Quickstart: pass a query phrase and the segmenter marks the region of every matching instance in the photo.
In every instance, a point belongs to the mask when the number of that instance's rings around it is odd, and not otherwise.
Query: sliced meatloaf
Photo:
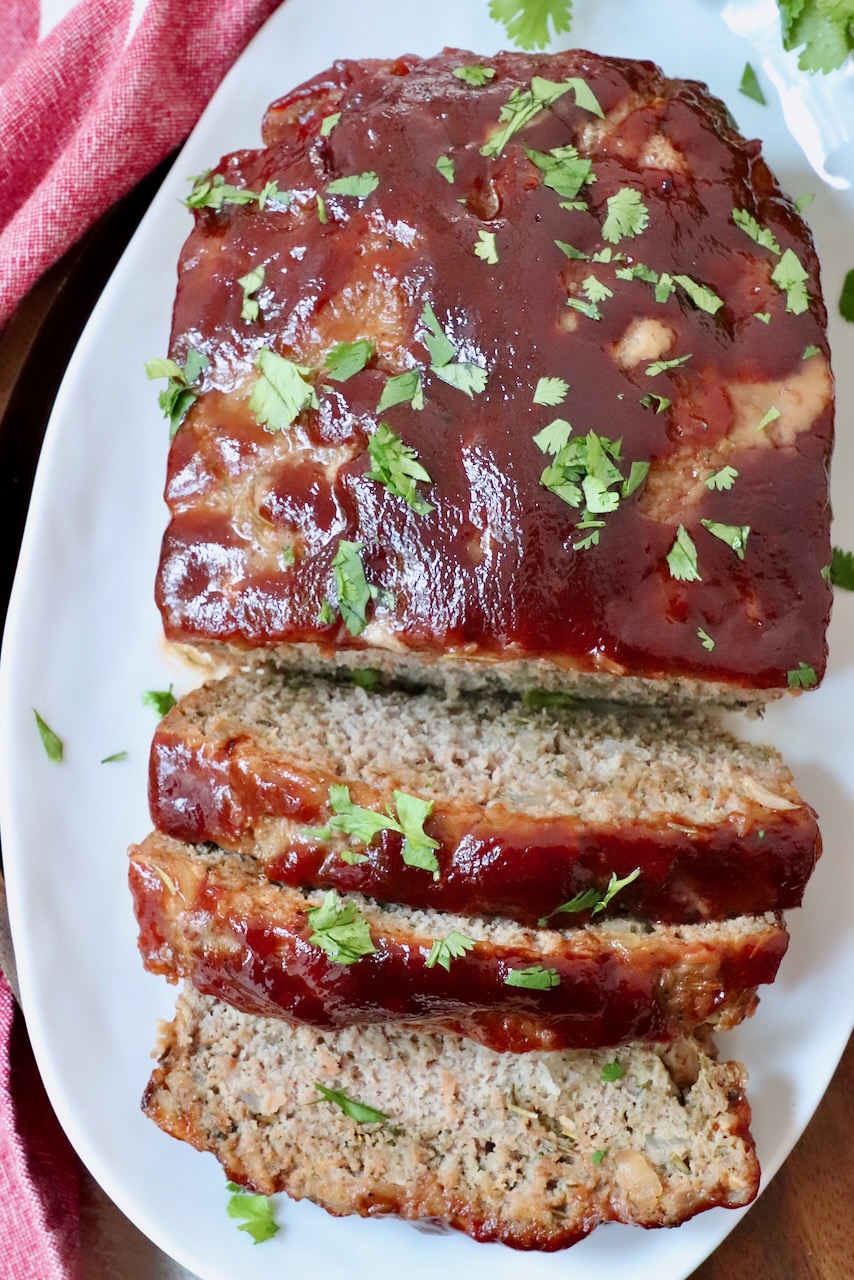
[[[801,800],[777,752],[741,743],[706,714],[585,705],[565,706],[553,695],[539,709],[502,696],[448,699],[437,692],[406,693],[306,678],[288,681],[269,666],[210,684],[182,699],[159,724],[151,753],[150,794],[151,816],[158,830],[189,843],[206,841],[262,859],[268,877],[290,885],[326,886],[420,908],[503,915],[530,926],[545,918],[569,924],[616,914],[682,923],[798,906],[820,845],[814,814]],[[396,813],[396,792],[426,802],[427,857],[413,857]],[[609,896],[612,879],[626,884]]]
[[[265,1195],[284,1190],[295,1199],[309,1198],[335,1214],[395,1215],[444,1223],[476,1238],[524,1249],[554,1250],[571,1244],[605,1221],[672,1227],[710,1206],[744,1206],[755,1196],[759,1180],[741,1064],[714,1061],[695,1040],[683,1040],[669,1050],[632,1045],[615,1055],[601,1051],[499,1055],[466,1039],[386,1026],[328,1031],[249,1016],[189,988],[180,996],[174,1022],[163,1026],[158,1061],[143,1101],[144,1111],[166,1132],[216,1156],[231,1179]],[[353,1102],[372,1108],[355,1119],[341,1108]]]
[[[286,664],[375,666],[420,681],[578,688],[581,692],[656,699],[675,693],[753,703],[821,679],[830,602],[827,469],[832,435],[833,391],[817,262],[809,231],[752,143],[735,133],[724,107],[699,84],[665,78],[653,65],[584,53],[474,55],[452,50],[433,58],[338,63],[269,108],[263,127],[264,147],[227,156],[190,193],[196,223],[181,256],[170,353],[176,363],[163,403],[175,426],[166,495],[171,510],[156,594],[168,638],[212,649],[269,651]]]
[[[666,1041],[707,1022],[729,1027],[753,1011],[756,985],[772,982],[787,945],[787,932],[772,915],[694,925],[654,925],[615,919],[565,930],[530,930],[502,918],[487,919],[383,905],[365,897],[289,887],[267,881],[255,859],[207,845],[190,846],[156,833],[131,851],[130,880],[140,932],[140,950],[147,968],[170,978],[189,977],[199,990],[222,998],[249,1013],[287,1018],[324,1027],[399,1021],[428,1023],[467,1034],[497,1049],[574,1048],[615,1045],[633,1040]]]

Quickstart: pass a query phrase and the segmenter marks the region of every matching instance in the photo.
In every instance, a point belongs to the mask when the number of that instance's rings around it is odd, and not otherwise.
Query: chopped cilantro
[[[843,65],[854,48],[854,11],[849,0],[777,0],[780,11],[784,46],[788,50],[801,49],[798,65],[802,71],[826,73]]]
[[[854,554],[837,547],[833,547],[829,573],[829,579],[832,585],[848,591],[854,591]]]
[[[680,523],[674,543],[666,558],[671,576],[678,581],[702,581],[697,566],[697,551],[694,543],[684,526]]]
[[[781,417],[781,412],[777,407],[771,406],[766,412],[757,425],[756,430],[760,431]]]
[[[432,483],[430,475],[418,461],[416,451],[412,448],[403,444],[402,440],[385,423],[379,423],[376,432],[368,439],[368,451],[374,467],[366,473],[367,478],[380,482],[393,494],[401,498],[419,514],[427,514],[435,508],[416,492],[416,482]]]
[[[794,200],[796,210],[800,213],[815,201],[815,192],[808,192],[797,198]]]
[[[772,281],[787,295],[786,311],[793,314],[801,314],[808,309],[810,296],[805,284],[809,276],[794,251],[789,247],[782,255],[779,262],[772,272]]]
[[[485,388],[488,376],[487,371],[474,363],[458,362],[451,362],[442,366],[432,366],[432,372],[439,378],[472,398],[476,394],[482,393]]]
[[[275,1236],[280,1229],[273,1216],[271,1200],[267,1196],[250,1194],[236,1184],[229,1182],[226,1189],[232,1194],[228,1202],[226,1211],[230,1218],[243,1220],[237,1229],[247,1232],[251,1237],[254,1244],[259,1244]]]
[[[356,962],[362,957],[376,952],[367,923],[358,913],[355,903],[342,901],[336,889],[331,889],[326,894],[320,906],[308,911],[307,920],[312,932],[308,940],[310,944],[322,949],[333,962],[346,965]]]
[[[649,221],[649,212],[638,191],[629,187],[624,187],[607,199],[608,212],[602,228],[603,237],[611,243],[618,243],[623,237],[635,237],[644,231]]]
[[[443,940],[434,940],[429,955],[425,962],[426,968],[432,968],[438,965],[449,971],[453,959],[461,958],[475,947],[474,941],[458,931],[453,930]]]
[[[534,437],[534,444],[555,459],[543,471],[539,483],[571,506],[584,508],[577,529],[594,531],[573,546],[579,551],[598,543],[600,530],[605,521],[592,518],[615,511],[621,498],[627,498],[644,481],[650,465],[644,462],[632,462],[628,478],[624,477],[616,463],[620,455],[620,442],[611,440],[592,431],[585,436],[571,438],[572,424],[558,418]],[[620,486],[620,492],[613,491],[615,484]]]
[[[346,196],[352,196],[363,199],[370,195],[379,185],[378,175],[372,171],[367,171],[359,174],[347,176],[337,179],[327,185],[327,193]]]
[[[692,358],[692,353],[688,353],[687,355],[669,360],[664,360],[656,361],[647,366],[646,370],[646,374],[651,377],[657,376],[661,373],[683,365]]]
[[[732,209],[732,221],[760,246],[767,248],[776,255],[780,255],[781,251],[780,246],[770,229],[762,227],[756,219],[745,209]]]
[[[382,673],[379,669],[367,668],[353,668],[350,673],[350,677],[353,683],[365,690],[367,692],[373,692],[382,682]]]
[[[260,308],[258,300],[251,296],[257,292],[264,280],[265,272],[265,266],[261,264],[237,280],[243,291],[243,302],[241,312],[241,318],[250,322],[256,321],[260,313]]]
[[[847,272],[840,295],[839,304],[839,311],[841,315],[846,321],[854,322],[854,267]]]
[[[788,687],[792,689],[801,688],[808,688],[817,684],[817,677],[813,668],[804,662],[800,662],[798,668],[787,671],[787,679]]]
[[[423,823],[432,811],[433,803],[400,791],[392,792],[397,812],[396,819],[389,805],[385,813],[352,804],[348,785],[333,784],[330,788],[330,805],[334,813],[324,828],[307,828],[304,833],[308,837],[323,840],[328,839],[331,833],[336,831],[347,835],[352,842],[369,845],[381,831],[388,830],[403,834],[402,857],[404,864],[431,871],[435,879],[439,879],[439,865],[434,850],[440,847],[438,842],[427,836],[423,829]]]
[[[567,305],[589,318],[598,321],[602,319],[602,314],[598,307],[595,303],[574,297],[570,297],[567,301]]]
[[[641,873],[640,866],[621,880],[612,871],[608,884],[604,890],[591,887],[581,891],[568,901],[555,909],[550,915],[539,920],[538,925],[543,928],[553,916],[559,914],[573,914],[588,910],[595,916],[605,909],[621,890],[638,879]]]
[[[473,87],[482,87],[495,77],[497,71],[493,68],[478,64],[455,67],[452,74],[460,80]]]
[[[194,348],[189,348],[183,369],[175,360],[156,358],[145,365],[146,374],[150,381],[165,377],[168,381],[166,389],[159,393],[158,402],[163,414],[170,422],[170,438],[173,438],[191,405],[198,399],[198,381],[202,373],[210,364],[208,357]]]
[[[441,175],[449,184],[453,184],[455,177],[455,162],[449,155],[440,155],[436,162],[436,168]]]
[[[623,1066],[616,1058],[613,1062],[602,1065],[600,1077],[603,1083],[612,1083],[621,1079],[625,1074],[625,1070]]]
[[[715,537],[729,545],[740,560],[744,560],[744,555],[750,530],[750,526],[737,526],[720,523],[703,518],[700,523]]]
[[[173,686],[171,683],[167,691],[148,690],[141,695],[142,705],[153,708],[161,720],[178,702],[173,693]]]
[[[364,368],[375,352],[375,346],[372,340],[362,339],[349,343],[339,343],[332,347],[325,357],[324,366],[330,378],[336,381],[346,381]]]
[[[566,397],[569,388],[569,384],[559,377],[540,377],[533,395],[533,403],[538,405],[554,407],[563,402]]]
[[[771,321],[771,314],[768,312],[754,312],[754,317],[763,323],[769,325]]]
[[[748,61],[745,66],[739,87],[740,92],[744,95],[762,105],[767,105],[767,101],[760,85],[755,70]]]
[[[592,160],[579,156],[577,149],[571,145],[565,145],[553,149],[547,153],[525,148],[527,157],[544,173],[543,185],[553,190],[565,199],[574,199],[584,185],[596,180],[591,176]]]
[[[332,564],[336,587],[338,609],[348,631],[354,636],[360,634],[367,624],[367,606],[372,599],[376,599],[379,593],[376,588],[368,584],[360,556],[365,544],[340,539]]]
[[[664,412],[673,403],[669,398],[652,393],[648,393],[641,398],[640,403],[643,407],[650,408],[655,407],[656,415]]]
[[[317,1082],[314,1086],[322,1096],[323,1100],[333,1103],[349,1118],[360,1124],[374,1123],[383,1124],[390,1119],[389,1115],[367,1105],[351,1099],[345,1091],[331,1089]]]
[[[656,303],[666,303],[669,299],[675,289],[675,280],[669,273],[664,272],[655,283],[654,296]]]
[[[703,648],[709,651],[713,650],[715,646],[715,642],[709,634],[701,627],[697,629],[697,635],[701,642]]]
[[[563,691],[539,689],[528,689],[521,692],[520,699],[523,705],[531,709],[536,710],[573,707],[577,705],[577,698]]]
[[[511,137],[528,124],[540,113],[570,91],[574,92],[577,106],[604,119],[604,112],[584,79],[572,78],[559,83],[534,76],[528,89],[514,89],[499,113],[499,121],[504,125],[480,149],[482,156],[493,157],[499,155]]]
[[[723,491],[727,491],[731,489],[739,473],[736,469],[727,465],[718,470],[710,473],[706,478],[704,482],[707,488],[711,490]]]
[[[285,567],[291,567],[295,562],[296,557],[294,547],[289,544],[285,544],[279,554],[282,562]]]
[[[544,48],[552,37],[551,25],[554,35],[569,32],[572,12],[572,0],[490,0],[489,15],[504,26],[507,37],[515,44],[524,49]]]
[[[190,180],[194,185],[188,197],[183,202],[187,207],[221,209],[224,204],[244,205],[257,201],[259,209],[263,209],[270,198],[282,201],[287,205],[290,199],[289,193],[280,193],[276,182],[267,183],[261,192],[235,187],[226,183],[222,174],[212,175],[208,172]]]
[[[648,283],[655,284],[659,283],[659,274],[650,268],[644,263],[639,262],[629,266],[617,268],[615,273],[618,279],[633,280],[638,279]],[[667,280],[671,279],[668,275]]]
[[[802,356],[802,360],[805,361],[819,354],[821,349],[814,345],[810,344],[804,350]]]
[[[555,240],[555,244],[564,254],[568,258],[572,260],[589,260],[589,255],[579,250],[573,246],[560,240]],[[618,270],[617,274],[620,274]]]
[[[504,980],[505,985],[536,990],[546,990],[560,985],[560,978],[558,972],[553,968],[544,967],[540,965],[535,965],[524,969],[513,969],[508,972]]]
[[[591,1156],[591,1161],[597,1166],[601,1164],[607,1154],[607,1150],[600,1149],[593,1152]]]
[[[123,751],[119,751],[104,758],[99,762],[102,764],[106,763],[119,762],[126,760],[128,757],[129,752],[125,750]]]
[[[316,203],[318,219],[322,225],[328,223],[328,216],[326,204],[322,196],[318,193],[316,196]]]
[[[376,412],[381,412],[400,403],[410,403],[412,408],[416,410],[422,410],[424,405],[421,370],[415,369],[391,377],[386,381]]]
[[[556,419],[532,438],[534,442],[542,452],[555,457],[568,442],[572,431],[571,423],[562,419]]]
[[[496,241],[496,236],[494,232],[478,230],[478,240],[473,249],[474,255],[493,266],[500,261]]]
[[[489,373],[477,364],[456,361],[457,349],[442,329],[430,303],[426,301],[420,319],[429,331],[421,336],[421,340],[428,349],[431,359],[431,371],[442,380],[462,391],[470,397],[484,391]]]
[[[440,878],[439,862],[434,851],[440,847],[439,842],[426,835],[423,829],[424,820],[432,813],[433,803],[400,791],[394,791],[393,796],[404,839],[401,852],[403,861],[406,865],[415,867],[432,872],[434,881]]]
[[[597,303],[613,296],[613,292],[599,280],[596,276],[591,274],[582,281],[582,288],[589,302],[593,303]]]
[[[650,465],[649,461],[638,461],[636,460],[631,463],[629,476],[623,483],[621,490],[621,497],[626,498],[636,491],[645,480],[649,471]]]
[[[713,315],[724,305],[723,300],[711,290],[695,281],[687,275],[674,275],[673,280],[683,288],[697,308]]]
[[[257,422],[271,432],[279,431],[291,425],[307,407],[318,408],[318,401],[313,386],[303,377],[310,371],[279,355],[267,347],[262,347],[257,354],[254,363],[260,372],[249,401],[249,408],[255,416]]]
[[[63,742],[45,722],[37,710],[33,708],[36,724],[47,755],[50,761],[56,763],[62,762],[64,749]]]
[[[328,137],[340,120],[341,116],[340,111],[327,116],[322,120],[320,128],[320,136],[324,137]]]

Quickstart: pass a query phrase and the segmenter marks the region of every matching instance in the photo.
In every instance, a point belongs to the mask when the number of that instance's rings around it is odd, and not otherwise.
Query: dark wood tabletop
[[[118,204],[38,282],[0,335],[0,481],[9,524],[4,539],[5,553],[0,559],[0,626],[4,620],[31,488],[43,435],[59,383],[82,328],[112,270],[159,185],[168,165],[168,161]],[[815,1117],[796,1148],[760,1200],[717,1251],[690,1280],[854,1280],[854,1230],[851,1213],[854,1196],[854,1148],[850,1107],[854,1099],[854,1044],[852,1040]]]

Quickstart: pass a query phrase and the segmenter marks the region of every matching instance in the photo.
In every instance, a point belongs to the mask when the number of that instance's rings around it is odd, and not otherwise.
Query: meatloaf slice
[[[770,916],[671,927],[618,919],[566,930],[529,930],[501,918],[489,920],[383,905],[365,897],[287,887],[267,881],[255,859],[205,846],[188,846],[156,833],[131,851],[130,880],[140,932],[140,950],[147,968],[170,978],[189,977],[200,991],[220,997],[249,1013],[287,1018],[323,1027],[398,1021],[427,1023],[457,1030],[502,1051],[594,1047],[637,1040],[666,1041],[708,1022],[731,1027],[754,1009],[756,985],[772,982],[789,939],[781,923]]]
[[[503,915],[532,927],[546,917],[572,924],[615,913],[683,923],[798,906],[820,845],[814,814],[801,800],[777,752],[741,743],[706,714],[564,704],[556,694],[538,708],[505,697],[448,699],[437,692],[405,693],[310,679],[288,681],[268,667],[213,683],[184,697],[158,726],[151,754],[150,807],[157,829],[187,843],[208,841],[261,859],[268,877],[287,884],[331,887],[417,908]],[[330,800],[382,816],[395,810],[395,792],[430,802],[424,832],[438,847],[425,859],[413,858],[395,819],[380,831],[361,829],[364,812],[334,817]],[[629,882],[609,898],[610,879]],[[568,902],[574,911],[551,915]]]
[[[499,1241],[520,1249],[555,1250],[572,1244],[603,1222],[617,1221],[646,1226],[673,1226],[712,1206],[741,1207],[754,1199],[759,1179],[741,1064],[714,1061],[696,1041],[684,1040],[670,1050],[632,1045],[617,1054],[595,1051],[501,1055],[465,1039],[388,1026],[325,1031],[249,1016],[189,988],[179,997],[174,1023],[163,1025],[158,1062],[142,1101],[145,1112],[166,1132],[216,1156],[231,1179],[265,1195],[284,1190],[295,1199],[309,1198],[336,1215],[397,1216],[441,1222],[483,1241]],[[344,1099],[365,1104],[389,1119],[358,1122],[321,1094],[318,1085]]]
[[[666,78],[651,64],[575,52],[442,56],[338,63],[269,109],[262,148],[229,155],[192,190],[196,223],[181,255],[170,354],[185,370],[163,400],[175,423],[190,405],[171,447],[167,492],[172,517],[162,547],[157,596],[168,638],[212,649],[271,651],[283,664],[376,666],[421,681],[561,687],[626,699],[681,694],[749,703],[813,685],[822,677],[830,602],[827,468],[832,436],[833,391],[817,262],[809,231],[752,143],[735,133],[723,106],[699,84]]]

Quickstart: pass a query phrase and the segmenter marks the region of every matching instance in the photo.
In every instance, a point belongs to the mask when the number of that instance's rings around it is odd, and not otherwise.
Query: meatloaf
[[[759,144],[738,136],[724,107],[699,84],[666,78],[652,65],[573,51],[552,55],[501,54],[486,60],[454,49],[436,57],[338,63],[271,106],[263,123],[263,148],[228,155],[189,193],[196,224],[181,254],[164,406],[175,427],[166,493],[171,512],[159,568],[157,596],[168,638],[218,651],[268,650],[283,664],[370,666],[418,681],[574,688],[628,699],[687,693],[747,704],[815,685],[824,672],[830,602],[827,471],[832,433],[833,391],[817,262],[809,232],[761,157]]]
[[[820,845],[814,813],[801,799],[776,751],[742,743],[706,713],[584,704],[568,705],[565,695],[518,699],[373,688],[376,672],[356,673],[366,687],[305,677],[287,680],[268,666],[210,684],[184,697],[159,724],[152,745],[149,794],[152,819],[159,831],[188,843],[208,842],[261,859],[268,878],[294,886],[323,886],[419,908],[503,915],[533,928],[543,919],[572,924],[619,914],[680,924],[798,906]],[[401,823],[398,803],[416,807],[416,828]]]
[[[220,997],[248,1013],[286,1018],[322,1027],[389,1022],[419,1022],[466,1034],[497,1050],[524,1052],[534,1048],[587,1048],[643,1040],[665,1042],[707,1023],[729,1028],[754,1010],[756,985],[773,982],[789,938],[781,922],[770,915],[693,925],[654,925],[639,921],[613,920],[562,929],[528,930],[500,917],[489,920],[391,906],[357,895],[291,888],[268,881],[254,859],[204,846],[187,846],[156,833],[131,851],[130,882],[140,933],[140,950],[147,969],[172,979],[189,978],[202,992]]]
[[[159,1060],[144,1096],[144,1111],[166,1132],[218,1157],[229,1178],[265,1195],[284,1189],[295,1199],[309,1198],[335,1214],[395,1215],[447,1224],[483,1241],[499,1241],[520,1249],[554,1250],[571,1244],[605,1221],[672,1227],[708,1207],[743,1207],[757,1194],[759,1175],[744,1092],[744,1070],[736,1063],[714,1061],[696,1041],[684,1040],[668,1049],[632,1046],[620,1052],[532,1053],[523,1057],[497,1054],[468,1040],[391,1027],[322,1031],[248,1016],[188,988],[180,998],[174,1023],[163,1026]]]

